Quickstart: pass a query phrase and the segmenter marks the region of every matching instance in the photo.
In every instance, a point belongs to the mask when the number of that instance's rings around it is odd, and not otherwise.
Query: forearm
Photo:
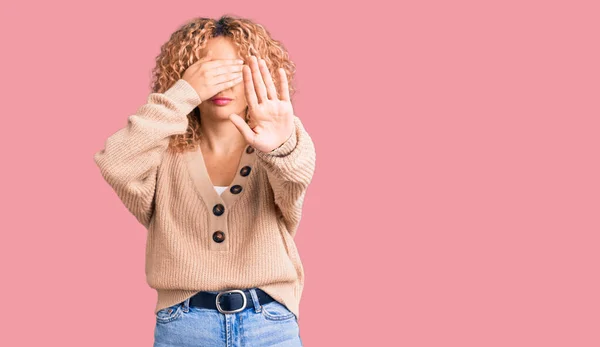
[[[267,170],[268,179],[274,193],[275,202],[281,211],[290,233],[295,234],[296,229],[300,221],[303,202],[308,186],[312,180],[314,174],[316,162],[316,155],[314,143],[301,122],[296,116],[294,116],[295,128],[294,133],[281,146],[270,152],[265,153],[257,150],[257,156],[260,160],[260,164]]]
[[[176,134],[183,134],[187,131],[188,123],[187,114],[197,106],[200,100],[194,89],[184,80],[179,80],[173,86],[163,93],[153,93],[149,95],[147,103],[140,107],[135,114],[129,116],[127,125],[110,136],[105,143],[105,147],[94,154],[94,159],[107,183],[112,187],[128,209],[144,224],[148,223],[152,212],[151,208],[154,195],[157,170],[163,155],[169,144],[169,137]]]

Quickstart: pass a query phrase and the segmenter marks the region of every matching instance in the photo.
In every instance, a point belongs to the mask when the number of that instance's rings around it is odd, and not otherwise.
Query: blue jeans
[[[156,315],[156,322],[154,334],[154,347],[187,347],[248,346],[255,347],[272,346],[289,347],[302,346],[297,318],[286,306],[276,301],[260,305],[255,289],[251,287],[250,291],[254,307],[249,302],[245,309],[239,312],[228,314],[224,314],[215,309],[189,306],[189,298],[182,302],[159,311]]]

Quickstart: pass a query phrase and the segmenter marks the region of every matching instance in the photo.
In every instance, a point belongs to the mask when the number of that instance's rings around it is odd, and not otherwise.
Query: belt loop
[[[188,299],[187,297],[187,299],[183,301],[182,306],[182,310],[187,313],[189,310],[190,305],[189,305],[191,298],[190,296]]]
[[[255,288],[250,288],[249,291],[251,295],[255,309],[256,314],[257,313],[260,313],[262,309],[262,307],[259,301]]]

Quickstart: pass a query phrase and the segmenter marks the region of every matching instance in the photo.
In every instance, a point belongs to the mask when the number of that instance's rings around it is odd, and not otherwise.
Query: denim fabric
[[[259,347],[268,346],[291,347],[302,346],[297,318],[286,306],[276,301],[270,302],[264,305],[259,304],[255,288],[251,288],[250,291],[255,308],[249,302],[243,311],[229,314],[224,314],[215,309],[189,306],[189,298],[182,302],[159,311],[156,315],[156,322],[154,334],[154,347],[213,347],[224,346],[229,347],[240,346]]]

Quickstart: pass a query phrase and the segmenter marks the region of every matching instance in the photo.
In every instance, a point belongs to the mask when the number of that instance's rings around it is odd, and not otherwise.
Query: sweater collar
[[[208,210],[212,212],[217,204],[222,204],[227,211],[242,194],[246,194],[245,191],[248,185],[248,178],[252,175],[256,174],[255,166],[256,160],[256,150],[252,147],[247,145],[240,158],[235,177],[226,190],[219,195],[210,179],[208,172],[200,146],[192,151],[188,151],[185,156],[186,166],[198,194],[202,200],[206,203]]]

